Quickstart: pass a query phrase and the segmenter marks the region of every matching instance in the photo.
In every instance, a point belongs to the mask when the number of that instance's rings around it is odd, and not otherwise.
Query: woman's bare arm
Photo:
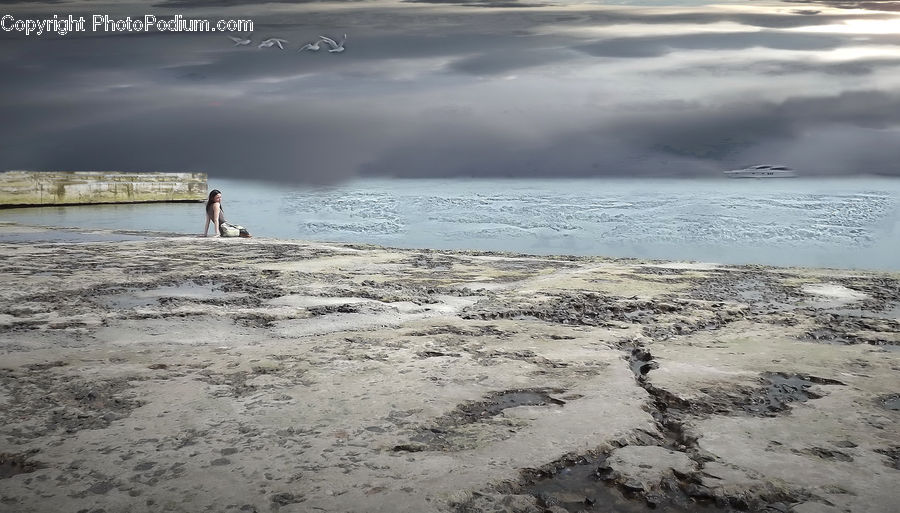
[[[219,222],[220,210],[220,206],[217,202],[213,206],[213,222],[215,230],[216,237],[220,236]]]

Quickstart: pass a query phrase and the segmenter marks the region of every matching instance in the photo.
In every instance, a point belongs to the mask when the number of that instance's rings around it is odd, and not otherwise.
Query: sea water
[[[594,255],[749,264],[900,270],[900,179],[880,178],[809,179],[741,179],[679,180],[641,179],[479,180],[473,179],[363,180],[325,187],[299,187],[211,177],[208,187],[223,190],[223,207],[228,221],[245,226],[256,236],[311,240],[361,242],[408,248],[464,249],[545,254]],[[204,205],[182,203],[55,207],[0,210],[0,222],[96,229],[140,230],[191,235],[204,231]]]

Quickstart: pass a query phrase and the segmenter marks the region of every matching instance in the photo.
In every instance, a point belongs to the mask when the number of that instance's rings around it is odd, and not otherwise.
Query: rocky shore
[[[416,250],[264,239],[212,239],[121,233],[72,234],[70,239],[36,228],[0,224],[0,510],[14,512],[519,512],[894,512],[900,496],[900,274],[853,271]]]

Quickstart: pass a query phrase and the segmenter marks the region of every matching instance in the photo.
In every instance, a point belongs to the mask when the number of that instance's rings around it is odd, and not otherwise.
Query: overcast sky
[[[216,177],[241,177],[311,183],[333,182],[361,176],[448,177],[716,176],[728,168],[765,163],[788,165],[807,175],[853,175],[865,173],[900,176],[900,1],[678,1],[438,0],[278,1],[202,0],[37,2],[0,0],[0,14],[20,20],[107,14],[113,18],[180,15],[186,19],[249,19],[255,23],[251,46],[236,46],[222,33],[110,33],[89,30],[63,36],[0,30],[0,170],[81,170],[202,171]],[[338,39],[347,34],[344,53],[296,51],[322,34]],[[271,36],[288,40],[286,48],[257,48],[258,42]]]

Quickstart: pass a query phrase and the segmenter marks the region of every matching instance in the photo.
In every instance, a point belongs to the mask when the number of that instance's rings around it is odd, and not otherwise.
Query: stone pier
[[[206,173],[118,172],[55,172],[7,171],[0,174],[0,208],[27,206],[117,203],[202,201],[206,199],[207,189],[207,177]]]

